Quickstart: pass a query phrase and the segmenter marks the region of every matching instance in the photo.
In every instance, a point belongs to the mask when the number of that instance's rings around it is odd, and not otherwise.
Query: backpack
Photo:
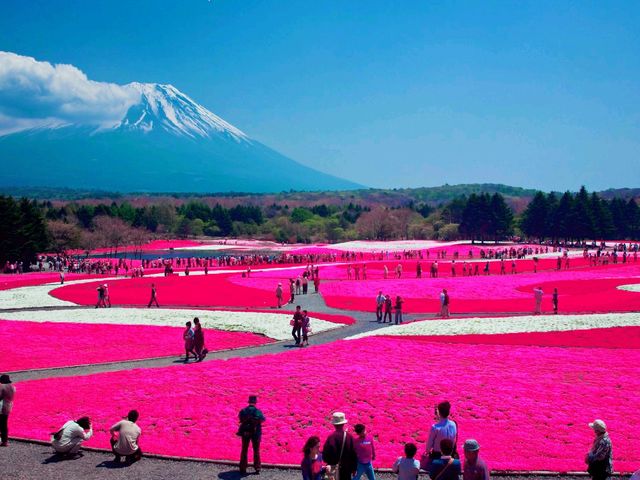
[[[259,419],[252,413],[247,413],[241,416],[241,420],[237,435],[244,438],[252,438],[257,433],[257,428],[260,423]]]

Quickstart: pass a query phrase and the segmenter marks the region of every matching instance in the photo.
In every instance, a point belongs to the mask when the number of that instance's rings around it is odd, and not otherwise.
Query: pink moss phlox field
[[[33,322],[0,320],[0,344],[2,348],[1,368],[3,372],[21,370],[101,363],[167,356],[184,354],[182,335],[183,328],[152,326],[62,323],[54,322]],[[233,332],[205,329],[207,348],[212,351],[262,345],[274,341],[266,337],[248,332]],[[61,341],[70,342],[70,349],[61,348]]]
[[[637,468],[640,458],[636,445],[640,414],[637,405],[639,350],[628,349],[528,347],[493,345],[455,345],[379,337],[337,343],[272,355],[158,369],[124,371],[77,377],[19,382],[11,422],[13,435],[43,440],[67,420],[88,414],[93,420],[95,435],[87,444],[108,449],[108,428],[131,408],[140,409],[141,445],[145,452],[218,459],[237,460],[239,441],[235,435],[238,409],[244,406],[248,394],[257,394],[266,418],[263,441],[263,462],[299,464],[302,445],[310,435],[326,436],[330,431],[328,420],[333,410],[344,411],[351,423],[364,422],[377,441],[377,466],[388,467],[401,454],[404,441],[426,441],[434,404],[446,398],[453,403],[452,417],[459,422],[460,439],[477,438],[492,469],[527,470],[584,471],[584,453],[589,449],[593,435],[587,424],[595,418],[605,418],[614,446],[616,470],[628,472]],[[50,392],[66,392],[64,400]]]
[[[546,332],[535,332],[500,334],[477,334],[446,336],[412,336],[410,341],[431,343],[436,342],[456,344],[487,345],[512,345],[525,346],[558,347],[603,348],[620,349],[640,349],[640,327],[613,327],[598,329]],[[407,337],[396,337],[399,339]]]

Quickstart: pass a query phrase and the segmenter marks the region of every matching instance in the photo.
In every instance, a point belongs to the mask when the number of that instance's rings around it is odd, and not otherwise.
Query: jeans
[[[391,323],[392,319],[392,316],[391,311],[385,311],[383,321],[383,323],[386,323],[387,318],[389,319],[389,323]]]
[[[395,323],[396,325],[400,323],[402,323],[402,311],[398,311],[398,309],[395,314]]]
[[[260,471],[261,467],[260,450],[260,445],[261,439],[258,435],[253,437],[242,437],[242,443],[241,456],[239,468],[241,473],[246,472],[248,464],[248,453],[249,445],[251,442],[253,449],[253,459],[254,467],[256,471]]]
[[[376,308],[376,317],[378,322],[380,322],[382,320],[383,314],[383,309],[382,305],[378,305]]]
[[[375,474],[373,468],[373,466],[371,462],[365,464],[361,463],[358,463],[357,470],[353,480],[360,480],[363,474],[370,480],[375,480]]]

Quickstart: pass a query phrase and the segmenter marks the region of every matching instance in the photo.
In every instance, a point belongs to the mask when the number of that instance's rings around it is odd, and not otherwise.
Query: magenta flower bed
[[[239,442],[235,435],[238,409],[244,406],[248,394],[259,394],[259,404],[268,418],[264,426],[263,462],[299,464],[304,439],[315,434],[325,437],[329,432],[328,419],[333,410],[345,411],[351,423],[364,422],[377,440],[378,466],[387,468],[402,451],[403,441],[426,441],[434,404],[444,398],[453,402],[453,417],[458,421],[461,441],[470,437],[477,438],[492,469],[534,470],[585,470],[583,459],[593,437],[586,423],[597,417],[607,421],[614,446],[616,470],[630,472],[640,463],[640,454],[636,446],[640,414],[637,404],[639,351],[630,349],[521,347],[517,346],[448,344],[379,337],[337,343],[273,355],[164,368],[115,372],[72,378],[18,382],[16,401],[10,422],[13,435],[44,440],[67,419],[90,414],[97,434],[87,444],[108,449],[108,427],[133,407],[141,410],[142,447],[146,452],[237,461]],[[62,400],[49,392],[67,392]]]
[[[184,354],[182,335],[183,328],[150,326],[61,323],[48,323],[0,320],[0,345],[2,345],[1,366],[2,372],[21,370],[91,364],[140,359]],[[261,335],[244,332],[231,332],[205,329],[206,343],[210,351],[221,350],[260,345],[274,341]]]
[[[522,346],[561,347],[607,348],[618,349],[640,349],[640,327],[614,327],[607,328],[584,330],[546,332],[534,332],[503,334],[486,334],[443,336],[412,336],[411,340],[417,342],[438,342],[455,344],[514,345]],[[407,337],[396,337],[400,339]]]

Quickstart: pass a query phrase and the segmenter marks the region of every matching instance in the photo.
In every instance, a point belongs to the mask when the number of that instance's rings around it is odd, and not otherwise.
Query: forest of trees
[[[527,206],[499,193],[471,193],[438,205],[410,200],[399,206],[389,206],[382,203],[361,204],[352,202],[345,204],[319,203],[293,206],[275,202],[266,205],[240,204],[225,206],[196,199],[173,203],[166,199],[149,200],[142,206],[134,206],[126,200],[107,204],[88,201],[61,202],[21,200],[0,196],[0,257],[3,263],[7,260],[32,261],[37,252],[61,252],[73,249],[89,250],[99,247],[117,249],[125,245],[141,245],[153,237],[234,237],[257,238],[290,243],[335,242],[359,239],[381,240],[414,239],[497,241],[517,236],[539,239],[563,240],[640,238],[640,210],[636,201],[614,198],[607,200],[582,188],[578,193],[548,194],[537,192]],[[519,215],[512,209],[521,205]]]
[[[554,193],[546,194],[538,191],[521,216],[520,227],[524,235],[540,239],[567,240],[602,239],[608,240],[625,239],[639,240],[640,236],[640,209],[634,199],[624,200],[617,197],[607,201],[594,193],[589,194],[583,186],[577,194],[565,193],[559,197]]]

